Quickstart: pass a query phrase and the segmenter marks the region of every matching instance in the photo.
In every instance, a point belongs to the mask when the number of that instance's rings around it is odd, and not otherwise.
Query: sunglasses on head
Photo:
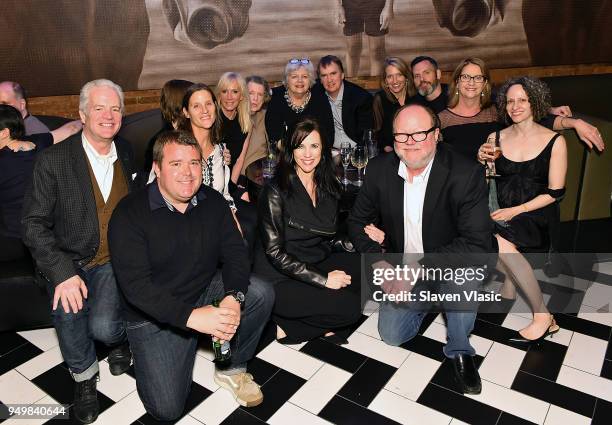
[[[292,58],[289,62],[291,64],[299,64],[297,63],[305,64],[309,64],[310,62],[310,60],[306,58],[302,58],[300,59],[296,58]]]

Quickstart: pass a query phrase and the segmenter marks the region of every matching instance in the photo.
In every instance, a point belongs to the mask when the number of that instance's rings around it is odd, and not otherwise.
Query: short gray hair
[[[303,68],[307,71],[309,79],[309,88],[312,88],[315,82],[315,73],[314,66],[310,60],[306,65],[300,62],[294,64],[289,61],[286,65],[284,74],[283,83],[286,87],[289,74],[301,68]]]
[[[125,109],[124,102],[124,94],[121,87],[112,81],[107,79],[96,79],[85,84],[82,88],[80,92],[79,101],[79,111],[86,113],[88,108],[90,93],[92,89],[99,87],[108,87],[114,90],[117,94],[120,100],[120,106],[122,115]]]

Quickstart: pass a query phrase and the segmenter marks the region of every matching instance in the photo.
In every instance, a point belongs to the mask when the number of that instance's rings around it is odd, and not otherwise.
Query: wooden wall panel
[[[592,65],[570,65],[541,67],[491,69],[493,84],[499,84],[512,76],[529,75],[540,77],[545,77],[598,74],[612,74],[612,64],[596,64]],[[32,114],[64,116],[78,119],[78,96],[71,95],[69,96],[58,96],[31,98],[28,102],[29,110]],[[125,93],[126,114],[142,111],[159,107],[159,90],[142,90],[140,91],[130,91]],[[379,79],[375,77],[360,77],[349,79],[372,91],[379,88]],[[452,72],[443,72],[442,80],[447,83]]]

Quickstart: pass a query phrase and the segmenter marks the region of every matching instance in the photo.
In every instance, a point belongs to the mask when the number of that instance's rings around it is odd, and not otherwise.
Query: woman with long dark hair
[[[249,245],[249,252],[252,254],[256,236],[256,209],[247,202],[243,201],[235,193],[230,193],[230,170],[224,157],[225,145],[222,138],[222,121],[217,101],[213,92],[207,85],[199,83],[189,87],[183,99],[183,116],[178,129],[191,132],[202,148],[203,156],[202,163],[203,183],[213,188],[222,194],[228,202],[243,235]]]
[[[224,146],[221,142],[221,119],[217,109],[216,99],[212,90],[206,84],[198,83],[192,85],[187,89],[182,102],[183,115],[178,125],[179,129],[193,134],[202,149],[203,155],[202,163],[203,183],[215,189],[225,197],[233,211],[237,210],[235,204],[229,193],[230,170],[224,161],[223,154]]]
[[[337,238],[337,217],[340,186],[335,174],[328,147],[317,121],[309,118],[301,118],[298,123],[281,156],[275,180],[265,187],[259,202],[259,222],[263,249],[257,254],[254,272],[274,283],[276,298],[273,317],[277,325],[277,337],[281,343],[297,343],[323,336],[336,343],[346,343],[348,327],[360,318],[359,278],[360,262],[357,254],[346,252],[352,247],[344,240]]]

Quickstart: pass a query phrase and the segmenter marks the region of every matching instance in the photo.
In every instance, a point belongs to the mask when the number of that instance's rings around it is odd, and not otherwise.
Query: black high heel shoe
[[[535,339],[528,339],[522,336],[519,331],[515,331],[514,335],[507,341],[521,344],[535,345],[539,345],[543,342],[546,337],[553,335],[559,331],[560,327],[556,324],[556,320],[552,316],[550,324],[546,331],[539,337]]]

